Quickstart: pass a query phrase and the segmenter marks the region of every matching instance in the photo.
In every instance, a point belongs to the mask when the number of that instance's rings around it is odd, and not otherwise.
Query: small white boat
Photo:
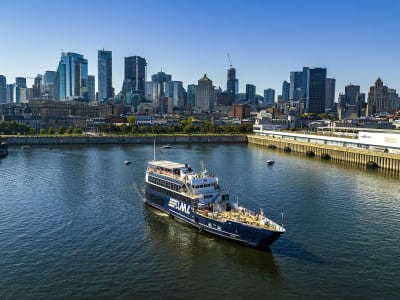
[[[275,163],[274,162],[273,160],[268,160],[266,161],[267,165],[271,165]]]
[[[126,165],[130,165],[131,163],[131,161],[129,160],[125,160],[124,163]]]
[[[170,149],[171,147],[172,146],[168,144],[166,145],[161,146],[165,149]]]
[[[21,150],[31,150],[31,146],[26,145],[22,145],[24,146],[21,146]]]

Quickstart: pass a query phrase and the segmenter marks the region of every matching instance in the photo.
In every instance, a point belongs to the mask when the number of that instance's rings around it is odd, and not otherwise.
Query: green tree
[[[74,134],[82,134],[82,130],[79,128],[74,128]]]
[[[46,134],[46,130],[43,128],[40,129],[40,134],[42,135]]]
[[[53,127],[49,127],[48,132],[48,134],[54,134],[55,133],[55,129]]]
[[[134,134],[138,133],[138,129],[137,125],[133,125],[131,128],[131,133]]]
[[[57,132],[59,134],[64,134],[65,130],[63,126],[59,126],[61,127],[58,127]]]
[[[30,128],[30,134],[32,135],[36,134],[36,129],[34,128]]]
[[[133,125],[136,124],[136,117],[134,116],[129,116],[127,119],[127,120],[129,124],[129,125]]]
[[[71,134],[73,133],[73,128],[74,127],[70,126],[66,129],[65,133],[70,135]]]

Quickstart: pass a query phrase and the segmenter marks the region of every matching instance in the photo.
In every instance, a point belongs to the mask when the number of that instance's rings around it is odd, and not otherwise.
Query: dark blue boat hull
[[[249,246],[259,248],[268,248],[275,240],[279,238],[282,233],[265,229],[261,229],[253,226],[249,226],[235,221],[227,221],[223,222],[218,220],[208,218],[193,212],[189,204],[170,197],[169,196],[151,189],[148,185],[146,185],[145,192],[146,203],[149,205],[154,207],[197,228],[201,231],[213,234],[223,238],[227,239]]]

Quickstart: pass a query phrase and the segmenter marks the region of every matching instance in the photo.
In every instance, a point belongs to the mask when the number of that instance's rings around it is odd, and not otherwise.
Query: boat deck
[[[261,217],[266,219],[263,220],[262,221],[259,214],[253,215],[249,213],[246,213],[235,210],[220,212],[212,212],[208,210],[203,210],[199,209],[195,211],[205,217],[210,219],[215,220],[222,222],[231,221],[238,222],[259,228],[266,229],[273,231],[284,231],[282,227],[276,224],[267,218],[265,217]]]

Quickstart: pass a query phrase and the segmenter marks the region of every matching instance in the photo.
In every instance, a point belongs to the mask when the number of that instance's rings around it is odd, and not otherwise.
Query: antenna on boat
[[[281,213],[282,221],[282,228],[283,226],[283,219],[284,213]]]
[[[207,170],[205,168],[204,161],[202,160],[199,162],[201,163],[202,171],[201,173],[203,178],[204,178],[206,173],[207,173]]]

